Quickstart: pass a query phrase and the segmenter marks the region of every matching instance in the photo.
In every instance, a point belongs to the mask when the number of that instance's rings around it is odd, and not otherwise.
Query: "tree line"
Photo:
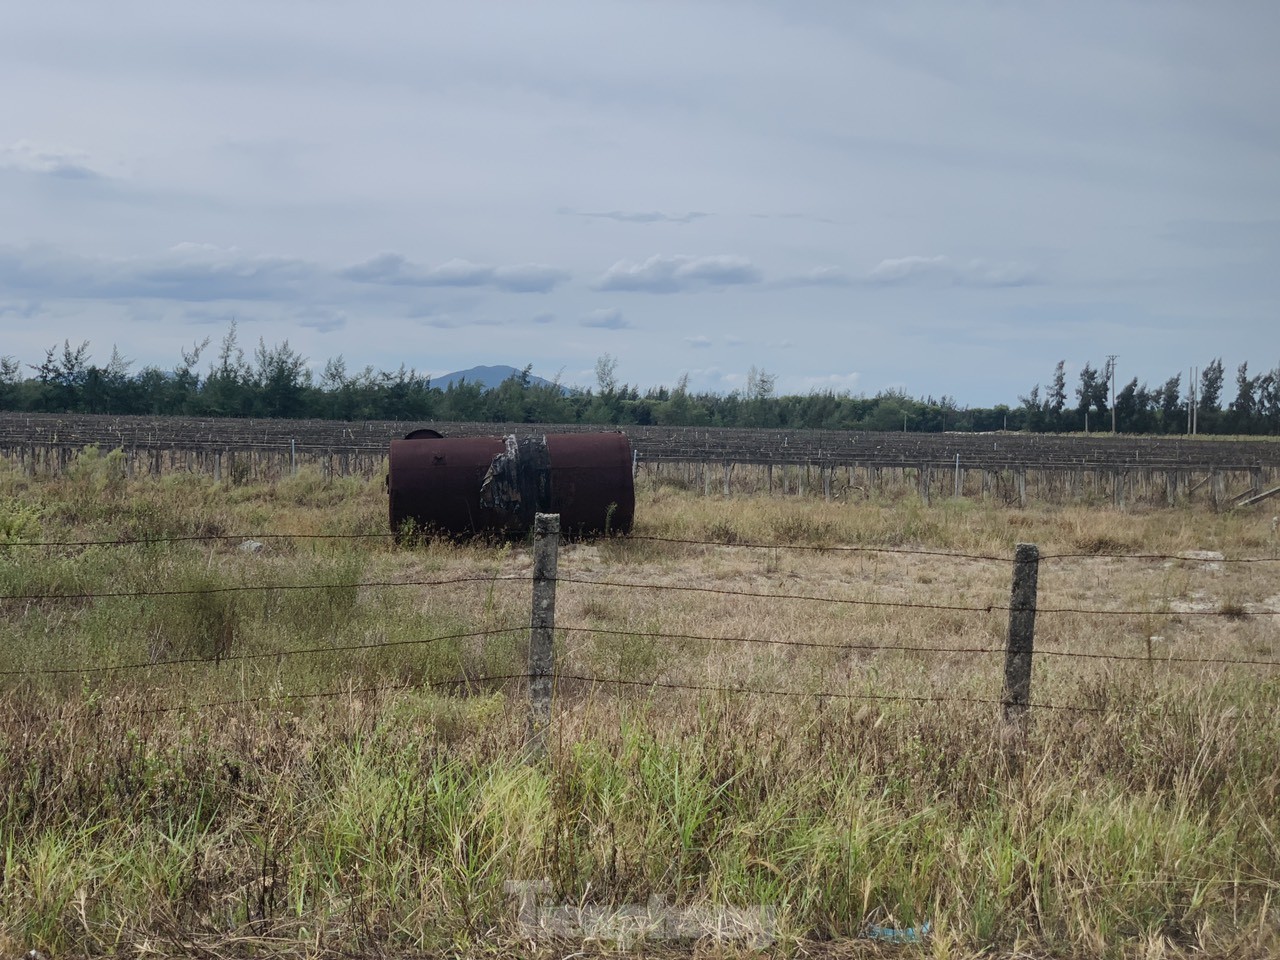
[[[533,380],[530,366],[494,388],[463,380],[441,388],[413,368],[351,370],[342,356],[328,360],[317,377],[307,359],[285,342],[269,346],[263,339],[246,355],[233,323],[211,354],[209,339],[181,351],[181,361],[169,370],[150,365],[134,373],[134,364],[114,349],[105,364],[92,362],[88,342],[49,347],[42,363],[25,365],[10,356],[0,357],[0,410],[25,412],[425,421],[520,422],[844,429],[923,432],[1021,430],[1036,432],[1110,432],[1141,433],[1280,434],[1280,367],[1252,376],[1245,362],[1237,368],[1234,399],[1227,399],[1222,359],[1209,362],[1193,383],[1184,384],[1181,372],[1153,387],[1135,378],[1122,386],[1114,384],[1112,366],[1085,364],[1069,393],[1064,361],[1058,363],[1048,387],[1035,386],[1014,405],[962,407],[949,396],[916,398],[892,389],[869,396],[826,390],[800,395],[777,395],[774,375],[753,366],[742,389],[723,393],[690,390],[687,375],[671,387],[641,388],[616,379],[616,359],[606,353],[596,363],[594,388],[572,388]]]

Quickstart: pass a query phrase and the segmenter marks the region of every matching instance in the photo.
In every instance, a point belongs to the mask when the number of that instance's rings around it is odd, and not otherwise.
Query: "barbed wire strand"
[[[960,703],[1001,706],[1005,703],[1001,699],[954,696],[947,697],[897,694],[852,693],[845,691],[801,691],[773,688],[739,687],[704,684],[691,684],[651,680],[633,680],[621,678],[604,678],[561,673],[556,673],[555,679],[606,684],[740,695],[749,695],[878,701],[886,702],[935,703]],[[1034,702],[1025,705],[1033,708],[1087,712],[1102,712],[1102,708]]]
[[[397,691],[453,687],[475,683],[504,682],[530,679],[530,674],[521,674],[499,675],[479,677],[467,677],[437,681],[407,681],[400,683],[302,693],[275,693],[258,696],[150,708],[141,708],[136,711],[141,714],[166,713],[234,706],[242,706],[286,700],[334,699],[344,696]]]
[[[633,534],[618,542],[639,541],[673,544],[751,549],[820,552],[879,553],[912,556],[925,556],[991,562],[1012,562],[1012,557],[944,551],[938,551],[878,546],[795,544],[742,541],[720,541]]]
[[[367,588],[387,588],[413,586],[445,586],[470,583],[531,582],[530,576],[470,576],[431,580],[364,581],[347,583],[300,584],[255,584],[162,590],[112,591],[72,593],[47,593],[0,595],[0,602],[13,601],[88,600],[104,598],[135,598],[200,595],[263,591],[341,590]]]
[[[746,696],[935,704],[959,703],[1001,707],[1005,701],[992,698],[861,693],[828,690],[802,691],[777,688],[744,687],[651,680],[641,680],[555,672],[552,677],[557,683],[565,681],[631,687]],[[345,696],[417,689],[434,689],[484,683],[500,683],[533,679],[534,674],[522,673],[421,682],[406,681],[402,683],[301,693],[274,693],[257,696],[130,710],[134,705],[121,709],[142,714],[178,712],[240,706],[289,700],[334,699]],[[1105,708],[1033,702],[1025,705],[1034,709],[1097,713],[1105,712]]]
[[[790,600],[869,606],[941,610],[963,612],[987,613],[1009,608],[993,604],[980,607],[972,606],[937,604],[921,604],[898,601],[824,597],[812,595],[788,594],[731,590],[682,584],[633,583],[596,580],[559,575],[556,582],[584,585],[703,593],[763,599]]]
[[[0,596],[0,603],[19,601],[28,602],[205,595],[247,592],[327,590],[421,586],[446,586],[470,583],[531,582],[529,575],[489,575],[448,578],[434,580],[377,581],[313,584],[255,584],[161,590],[111,591],[69,593],[31,593]],[[925,603],[736,590],[681,584],[662,584],[595,580],[561,575],[556,582],[601,587],[703,593],[735,597],[905,609],[918,609],[970,613],[1010,612],[1008,605],[992,603],[982,606]],[[1280,610],[1139,610],[1060,607],[1036,607],[1038,614],[1072,614],[1088,616],[1159,617],[1219,617],[1280,616]]]
[[[294,656],[344,653],[418,645],[425,646],[439,642],[486,637],[528,630],[528,625],[518,625],[412,639],[323,646],[286,650],[262,651],[250,653],[203,657],[192,657],[87,667],[58,667],[15,670],[0,670],[0,676],[11,677],[97,674],[138,670],[148,670],[171,666],[201,664],[217,665],[234,662],[267,659],[281,659]]]
[[[1082,552],[1078,553],[1058,553],[1040,554],[1039,561],[1083,559],[1133,560],[1140,561],[1177,561],[1197,563],[1265,563],[1280,562],[1280,556],[1266,557],[1211,557],[1180,554],[1157,554],[1153,553],[1133,554]]]
[[[0,547],[82,548],[104,546],[117,547],[163,545],[189,542],[275,540],[287,539],[294,540],[378,540],[392,539],[402,535],[388,532],[381,533],[317,534],[287,533],[225,534],[196,534],[159,537],[78,540],[19,541],[0,545]]]
[[[828,649],[855,652],[902,652],[936,654],[1002,654],[1008,652],[1002,647],[933,647],[905,644],[870,644],[795,640],[791,639],[669,633],[645,630],[623,630],[589,627],[557,626],[558,631],[668,640],[726,642],[806,648]],[[1154,656],[1047,649],[1037,646],[1033,655],[1071,658],[1159,663],[1218,664],[1280,667],[1280,660],[1167,656]]]
[[[742,591],[682,584],[661,584],[594,580],[562,575],[556,579],[561,583],[621,588],[703,593],[760,599],[799,601],[868,606],[975,613],[1008,612],[1012,609],[1008,605],[992,603],[984,606],[973,606],[817,596],[804,594],[785,594],[751,591]],[[1239,612],[1214,610],[1192,611],[1130,610],[1116,610],[1092,608],[1070,608],[1036,607],[1036,613],[1098,615],[1136,617],[1157,616],[1217,616],[1230,618],[1242,616]],[[1243,616],[1269,616],[1280,615],[1280,610],[1243,611]]]
[[[56,667],[0,670],[0,677],[24,677],[104,674],[198,664],[217,666],[226,663],[399,648],[522,632],[529,628],[522,624],[426,637],[235,654],[177,658],[84,667]],[[1004,648],[987,646],[953,647],[933,647],[905,644],[874,644],[810,641],[789,639],[674,633],[646,630],[620,630],[590,627],[560,626],[556,630],[569,633],[705,642],[723,642],[869,653],[900,652],[936,655],[988,655],[1005,653]],[[1156,656],[1047,649],[1036,649],[1036,655],[1069,658],[1167,664],[1209,664],[1247,666],[1280,667],[1280,661],[1263,659]]]
[[[0,549],[8,547],[50,548],[69,548],[143,546],[196,542],[223,541],[306,540],[314,541],[375,540],[414,540],[415,536],[386,532],[382,533],[345,533],[325,534],[303,533],[193,534],[166,537],[82,540],[17,541],[0,545]],[[1012,562],[1012,556],[880,546],[836,544],[828,545],[772,543],[749,541],[708,540],[639,534],[613,538],[604,538],[605,542],[627,543],[637,541],[699,546],[752,549],[822,552],[875,553],[909,556],[923,556],[983,562]],[[1150,553],[1131,554],[1087,552],[1041,553],[1039,561],[1086,559],[1236,563],[1280,563],[1280,556],[1264,557],[1211,557]]]

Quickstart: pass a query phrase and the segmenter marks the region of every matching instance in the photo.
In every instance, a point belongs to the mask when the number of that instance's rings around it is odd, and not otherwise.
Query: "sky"
[[[169,368],[206,337],[205,367],[234,320],[241,345],[290,343],[317,371],[340,354],[350,369],[411,367],[434,376],[479,364],[510,364],[571,385],[593,386],[597,357],[612,355],[620,383],[740,390],[751,366],[775,375],[778,392],[902,390],[978,406],[1015,402],[1064,360],[1069,374],[1116,354],[1117,379],[1157,382],[1217,357],[1261,371],[1280,365],[1280,5],[1272,2],[853,2],[608,2],[333,2],[67,2],[8,3],[0,20],[0,354],[37,364],[51,345],[88,340],[99,364],[116,348],[135,365]]]

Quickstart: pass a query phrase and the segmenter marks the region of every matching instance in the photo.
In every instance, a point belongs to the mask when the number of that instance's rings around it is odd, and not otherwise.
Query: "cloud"
[[[241,312],[230,309],[212,309],[200,307],[183,310],[182,318],[188,323],[200,325],[229,325],[234,322],[241,325],[247,319]]]
[[[1280,245],[1280,220],[1185,220],[1169,222],[1163,235],[1173,241],[1197,247],[1255,249],[1260,248],[1274,248]]]
[[[779,281],[779,286],[847,286],[852,283],[852,279],[843,269],[833,266],[819,266],[811,269],[802,274],[789,277]]]
[[[785,379],[785,389],[789,392],[833,392],[852,391],[860,385],[862,375],[858,372],[806,376],[792,377]]]
[[[544,311],[534,315],[531,319],[533,323],[543,325],[555,322],[557,316],[553,313]]]
[[[715,286],[753,284],[761,281],[761,272],[747,259],[739,256],[723,255],[701,257],[657,254],[640,263],[629,261],[617,261],[595,284],[595,289],[604,290],[658,293],[671,293]]]
[[[280,300],[295,298],[306,283],[317,278],[315,266],[293,258],[250,255],[237,249],[182,243],[157,256],[124,258],[82,257],[51,247],[22,246],[0,248],[0,286],[44,295],[76,299],[166,299],[189,302],[202,302],[227,299]]]
[[[826,224],[838,224],[836,220],[830,218],[811,215],[799,212],[786,212],[782,213],[753,213],[749,215],[755,219],[774,220],[795,220]]]
[[[89,165],[87,154],[82,151],[67,150],[53,147],[40,147],[26,140],[20,140],[7,147],[0,148],[0,169],[8,169],[66,179],[97,179],[103,176]]]
[[[710,389],[715,389],[725,383],[733,381],[737,377],[733,374],[727,374],[722,368],[713,366],[706,368],[695,368],[687,371],[691,382]]]
[[[713,342],[711,338],[704,335],[697,335],[689,337],[685,337],[684,341],[691,347],[700,349],[705,348],[709,348]]]
[[[511,266],[499,267],[494,270],[494,284],[498,289],[510,292],[528,292],[545,293],[551,291],[555,286],[569,278],[568,272],[540,264],[523,264]]]
[[[396,286],[441,287],[468,287],[489,286],[508,292],[548,292],[570,276],[567,272],[542,264],[521,264],[495,267],[455,258],[431,268],[416,265],[399,253],[387,252],[341,270],[339,276],[356,282]]]
[[[948,258],[944,256],[909,256],[900,258],[883,260],[870,271],[870,279],[876,282],[889,283],[896,283],[913,280],[950,276]]]
[[[468,287],[484,285],[494,278],[494,268],[462,259],[453,258],[436,267],[423,271],[416,271],[415,285]]]
[[[321,333],[331,333],[345,328],[348,320],[347,316],[343,311],[320,307],[305,310],[298,314],[298,322],[300,326],[315,330]]]
[[[432,269],[423,268],[412,263],[399,253],[387,252],[346,268],[339,273],[343,277],[357,282],[397,286],[480,286],[492,279],[494,268],[459,259],[452,259]]]
[[[746,341],[744,338],[734,335],[729,335],[725,337],[725,344],[730,347],[739,347],[745,345]]]
[[[581,325],[585,327],[615,330],[627,328],[631,325],[623,318],[621,311],[616,308],[602,308],[593,311],[582,318]]]
[[[699,211],[690,211],[683,214],[670,214],[658,211],[625,211],[617,210],[601,212],[577,211],[561,207],[560,213],[590,218],[607,219],[627,223],[666,223],[687,224],[695,220],[706,218],[709,214]]]
[[[994,263],[979,259],[958,263],[943,255],[930,256],[912,256],[883,260],[870,271],[868,278],[873,283],[889,285],[956,286],[993,287],[1022,286],[1040,282],[1038,275],[1028,266],[1014,262]]]
[[[304,283],[315,275],[315,267],[292,258],[249,255],[235,248],[225,249],[212,246],[183,243],[172,248],[161,258],[123,261],[117,277],[137,295],[165,299],[196,300],[243,299],[286,299],[296,294]]]
[[[39,316],[43,311],[43,305],[36,301],[0,303],[0,317],[13,317],[18,319],[29,320]]]

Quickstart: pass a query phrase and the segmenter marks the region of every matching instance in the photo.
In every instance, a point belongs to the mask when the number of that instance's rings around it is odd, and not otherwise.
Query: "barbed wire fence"
[[[1008,604],[954,604],[733,589],[690,583],[651,583],[628,579],[601,579],[559,572],[560,532],[558,515],[538,514],[533,534],[533,569],[530,575],[476,575],[430,578],[371,579],[336,583],[264,583],[136,590],[24,591],[0,594],[0,610],[11,604],[184,596],[204,594],[366,589],[441,588],[467,584],[528,583],[531,596],[530,621],[407,639],[316,645],[298,648],[129,661],[88,666],[53,666],[0,670],[0,677],[12,681],[40,677],[114,675],[189,665],[283,659],[452,643],[528,632],[528,670],[432,680],[421,679],[320,691],[285,692],[165,706],[131,705],[127,708],[157,714],[408,690],[496,689],[521,683],[527,691],[526,741],[530,757],[545,756],[556,690],[564,684],[611,686],[617,689],[678,691],[733,696],[933,704],[961,703],[991,706],[1002,723],[1021,731],[1031,709],[1091,713],[1103,712],[1101,707],[1032,699],[1032,667],[1035,657],[1079,658],[1083,660],[1237,666],[1267,669],[1280,668],[1280,659],[1168,655],[1156,657],[1117,652],[1035,648],[1035,627],[1037,615],[1070,614],[1093,617],[1145,617],[1170,614],[1168,610],[1039,605],[1038,576],[1041,563],[1099,560],[1118,562],[1206,562],[1202,554],[1041,553],[1034,544],[1016,546]],[[650,639],[667,643],[698,642],[865,653],[898,652],[924,655],[1004,655],[1000,697],[814,689],[610,676],[557,667],[555,637],[575,634]],[[788,637],[764,637],[557,625],[555,603],[558,584],[617,590],[669,591],[778,602],[827,604],[1009,616],[1004,645],[937,646],[887,642],[834,642]],[[74,549],[161,546],[198,542],[293,540],[378,541],[393,539],[394,534],[260,534],[246,535],[216,534],[127,539],[25,541],[0,545],[0,552],[36,549]],[[637,535],[628,540],[702,549],[780,550],[887,554],[944,558],[957,562],[1008,564],[1011,558],[987,554],[854,545],[822,545],[737,542]],[[1212,562],[1230,564],[1280,563],[1280,557],[1214,557]],[[1234,617],[1231,611],[1189,609],[1176,612],[1185,617]],[[1280,616],[1280,609],[1256,609],[1249,616]]]

